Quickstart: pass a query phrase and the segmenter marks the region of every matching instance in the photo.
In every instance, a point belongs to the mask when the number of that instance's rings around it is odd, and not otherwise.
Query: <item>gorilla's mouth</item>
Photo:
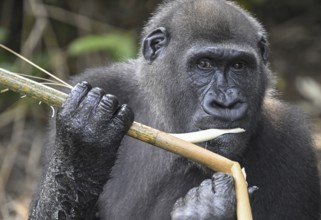
[[[227,134],[232,134],[245,132],[245,130],[241,128],[234,128],[232,129],[210,129],[202,130],[194,132],[189,133],[173,134],[172,135],[179,138],[184,140],[188,142],[195,143],[205,143],[205,146],[202,146],[206,148],[206,145],[213,145],[213,143],[214,139],[222,135]]]

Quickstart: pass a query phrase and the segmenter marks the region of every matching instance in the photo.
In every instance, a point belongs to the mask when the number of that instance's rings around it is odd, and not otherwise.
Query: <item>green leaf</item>
[[[112,57],[116,60],[122,60],[132,58],[136,55],[137,51],[136,42],[135,44],[134,37],[127,33],[119,32],[111,32],[111,33],[100,35],[91,35],[76,39],[75,41],[71,42],[68,49],[68,53],[73,56],[76,56],[88,53],[104,50],[111,54]]]

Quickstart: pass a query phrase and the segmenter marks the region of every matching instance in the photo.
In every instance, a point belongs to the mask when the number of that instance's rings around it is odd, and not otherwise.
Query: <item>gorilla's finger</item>
[[[109,94],[105,94],[107,95],[104,95],[100,101],[100,102],[96,108],[96,114],[94,115],[94,119],[96,122],[100,121],[103,123],[104,123],[110,120],[118,109],[119,109],[119,102],[116,96]]]
[[[113,122],[115,126],[115,131],[121,133],[121,134],[125,134],[130,127],[133,122],[134,118],[134,114],[130,107],[128,105],[124,104],[125,105],[122,105],[118,111],[112,119]]]
[[[249,197],[250,201],[251,206],[252,205],[256,198],[257,193],[259,189],[260,188],[256,186],[252,186],[248,188]]]
[[[212,191],[213,187],[213,183],[211,179],[207,179],[203,181],[197,189],[197,196],[201,198],[205,198],[210,196],[214,196],[214,191]]]
[[[220,194],[224,194],[228,193],[234,189],[234,181],[233,177],[227,174],[220,172],[216,172],[212,177],[213,186],[212,187],[213,193],[214,191],[216,195]]]
[[[83,99],[80,104],[76,112],[76,115],[80,115],[78,116],[79,118],[81,117],[84,121],[87,117],[87,119],[92,115],[93,109],[95,109],[98,104],[100,101],[104,93],[104,91],[100,88],[96,87],[92,89],[91,89]]]
[[[196,198],[197,198],[198,192],[199,194],[198,189],[198,187],[193,187],[195,188],[190,189],[186,195],[183,200],[185,203],[185,201],[187,202],[191,201]]]
[[[64,115],[65,114],[73,114],[73,113],[78,107],[83,99],[91,88],[91,85],[89,84],[85,81],[82,82],[77,84],[71,91],[66,100],[63,104],[60,111],[60,114]]]
[[[104,95],[96,109],[97,114],[104,114],[104,116],[108,118],[108,120],[112,117],[119,107],[119,102],[116,96],[109,94],[105,94],[107,95]]]

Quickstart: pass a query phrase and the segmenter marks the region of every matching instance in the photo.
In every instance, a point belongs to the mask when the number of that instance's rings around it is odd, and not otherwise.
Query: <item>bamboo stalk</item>
[[[246,181],[240,167],[239,163],[236,162],[214,153],[203,148],[175,137],[169,134],[141,124],[134,121],[127,134],[132,137],[142,141],[187,158],[208,167],[213,170],[226,173],[232,175],[234,179],[237,203],[237,216],[238,220],[252,220],[252,215],[249,200]],[[68,95],[64,93],[42,84],[18,75],[9,71],[0,68],[0,84],[13,91],[29,96],[53,106],[60,107]]]
[[[52,88],[37,82],[21,76],[12,72],[8,71],[4,69],[0,68],[0,83],[2,86],[20,94],[29,96],[37,100],[47,103],[48,105],[60,107],[64,101],[68,96],[68,95],[64,93]]]

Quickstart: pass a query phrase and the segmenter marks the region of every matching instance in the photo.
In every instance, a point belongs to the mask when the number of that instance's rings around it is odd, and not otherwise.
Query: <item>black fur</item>
[[[317,167],[308,125],[302,114],[287,104],[280,101],[273,94],[273,77],[268,64],[268,44],[265,30],[253,17],[233,3],[221,0],[174,0],[164,4],[157,10],[143,31],[142,49],[137,59],[126,62],[88,70],[73,79],[75,83],[86,79],[92,86],[102,87],[107,93],[116,94],[120,103],[127,103],[136,115],[134,120],[170,133],[187,132],[208,128],[242,127],[247,131],[242,134],[227,135],[200,145],[240,162],[246,168],[248,184],[258,186],[259,190],[252,207],[255,220],[315,220],[319,218],[320,188]],[[233,190],[229,190],[232,183],[225,176],[225,184],[215,190],[207,186],[208,197],[190,190],[212,176],[213,172],[177,156],[126,136],[123,140],[118,152],[118,157],[98,201],[99,215],[101,219],[170,219],[173,212],[173,219],[235,219],[235,203],[226,203],[214,194],[226,191],[226,199],[234,198]],[[46,147],[47,161],[54,156],[54,130],[50,142]],[[35,197],[33,208],[38,205],[39,192]],[[223,215],[216,210],[223,203]],[[204,58],[209,59],[210,66],[204,63]],[[40,191],[47,187],[40,183]],[[205,183],[216,185],[215,180]],[[208,203],[213,204],[213,209],[209,208]],[[198,190],[203,192],[202,184]]]

